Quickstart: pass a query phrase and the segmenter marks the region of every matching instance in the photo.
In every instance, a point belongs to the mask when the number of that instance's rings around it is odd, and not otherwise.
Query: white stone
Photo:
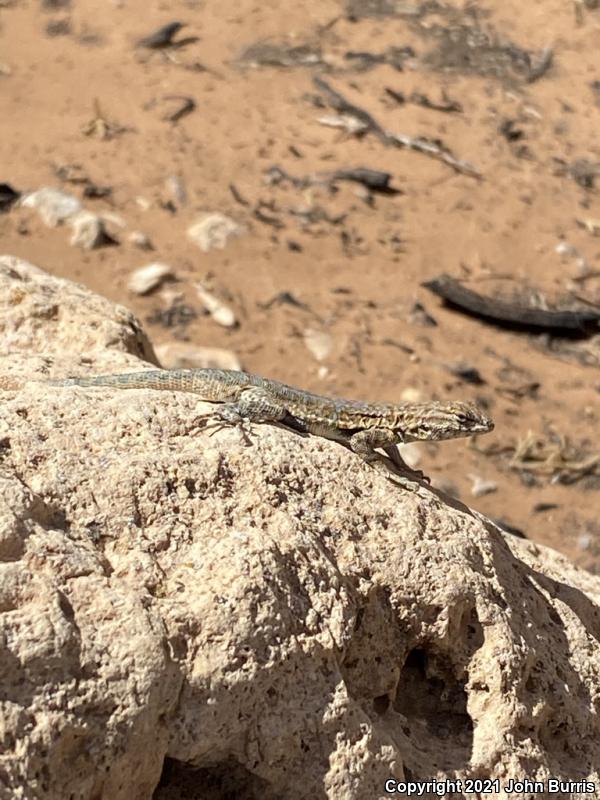
[[[163,263],[155,262],[139,268],[132,273],[128,282],[128,289],[136,294],[141,295],[147,294],[157,288],[166,280],[174,277],[174,273],[171,267]]]
[[[475,497],[479,497],[496,492],[498,489],[498,484],[492,480],[487,480],[477,475],[469,475],[472,481],[471,494]]]
[[[307,348],[318,362],[322,362],[328,357],[331,352],[333,345],[333,339],[331,335],[324,331],[311,328],[307,328],[304,332],[304,342]]]
[[[222,348],[204,347],[184,342],[169,342],[155,346],[155,352],[162,366],[167,369],[198,368],[211,368],[231,370],[241,370],[242,366],[238,357],[233,351]]]
[[[86,250],[91,250],[106,243],[110,238],[106,232],[105,226],[102,218],[92,212],[82,210],[68,220],[73,230],[73,233],[70,240],[70,245],[80,247]]]
[[[154,250],[152,243],[150,239],[146,234],[141,231],[131,231],[127,239],[135,246],[142,250]]]
[[[240,225],[231,218],[223,214],[217,212],[205,215],[188,228],[188,237],[204,252],[208,252],[213,249],[224,249],[229,239],[233,237],[238,236],[245,232],[244,227]]]
[[[54,227],[77,214],[83,209],[81,203],[75,196],[51,187],[43,187],[36,191],[25,195],[21,201],[23,207],[36,209],[44,223],[50,227]]]
[[[176,175],[170,175],[165,182],[165,187],[174,204],[177,208],[181,208],[187,204],[188,200],[188,196],[186,188],[182,178]]]
[[[232,309],[221,301],[213,294],[204,288],[202,284],[198,283],[195,286],[198,296],[203,305],[215,322],[224,327],[230,328],[237,326],[237,320],[235,314]]]

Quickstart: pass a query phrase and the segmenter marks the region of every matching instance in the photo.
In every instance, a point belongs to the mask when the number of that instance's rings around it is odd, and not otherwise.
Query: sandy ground
[[[322,393],[389,402],[413,397],[473,399],[488,407],[497,429],[473,445],[463,440],[422,446],[419,467],[484,513],[570,555],[579,565],[600,570],[600,468],[595,463],[600,406],[599,337],[567,341],[545,334],[504,330],[445,307],[420,283],[446,271],[480,292],[570,306],[599,302],[600,200],[594,182],[599,165],[600,96],[593,83],[599,79],[600,9],[567,0],[474,3],[467,7],[396,0],[301,0],[293,4],[223,0],[219,3],[134,0],[0,0],[0,178],[21,192],[54,185],[80,197],[90,211],[117,213],[125,227],[112,226],[118,244],[88,251],[71,246],[67,227],[47,228],[34,211],[16,206],[0,216],[1,251],[25,258],[59,276],[70,277],[135,310],[157,343],[184,341],[233,349],[245,368]],[[360,137],[318,121],[336,114],[312,79],[318,75],[354,104],[368,111],[386,131],[433,140],[476,167],[482,178],[462,173],[422,153],[388,146],[371,132]],[[275,165],[299,180],[327,171],[360,167],[388,171],[395,193],[371,193],[355,182],[268,181],[266,172]],[[203,252],[186,237],[186,230],[203,212],[226,213],[246,228],[222,250]],[[154,260],[170,264],[178,281],[143,298],[126,289],[131,271]],[[201,279],[236,311],[239,327],[227,330],[203,312],[193,284]],[[136,41],[175,19],[186,24],[166,51],[136,47]],[[320,362],[306,345],[307,329],[332,345]],[[155,250],[144,254],[128,240],[134,229],[148,234]],[[172,96],[192,97],[195,108],[177,120],[170,119],[180,102]],[[478,370],[478,384],[456,375],[456,366]],[[473,497],[473,485],[483,481],[496,491]],[[546,69],[544,48],[552,48],[553,63]],[[186,194],[172,192],[174,177]]]

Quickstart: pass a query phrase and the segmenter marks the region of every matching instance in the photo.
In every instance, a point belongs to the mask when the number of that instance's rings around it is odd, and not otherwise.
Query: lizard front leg
[[[381,455],[376,452],[376,448],[383,448],[390,449],[403,440],[400,435],[392,430],[387,428],[366,428],[358,431],[350,435],[348,442],[353,452],[360,456],[363,460],[371,465],[381,460]],[[395,463],[394,458],[390,456],[391,460]]]
[[[430,478],[421,471],[410,466],[404,461],[396,445],[386,445],[381,448],[390,459],[395,466],[402,471],[413,474],[420,479],[424,480],[430,484]]]
[[[422,472],[411,468],[404,462],[396,446],[403,441],[400,433],[387,428],[371,428],[358,431],[350,436],[348,441],[351,449],[367,463],[380,471],[385,471],[389,475],[389,468],[381,454],[377,453],[376,448],[382,448],[397,471],[411,474],[420,479],[426,478]]]

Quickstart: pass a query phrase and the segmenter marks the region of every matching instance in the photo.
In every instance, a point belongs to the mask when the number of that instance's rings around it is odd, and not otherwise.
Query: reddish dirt
[[[581,221],[600,219],[600,199],[593,180],[599,153],[600,100],[592,85],[599,78],[600,10],[566,0],[471,4],[478,14],[445,4],[373,0],[347,5],[329,0],[289,4],[223,0],[219,3],[66,0],[1,0],[0,11],[0,179],[23,191],[51,184],[82,197],[82,185],[60,182],[55,169],[77,163],[94,184],[113,187],[110,199],[85,199],[87,209],[120,213],[127,225],[116,246],[85,252],[69,245],[70,230],[45,228],[33,211],[15,207],[0,217],[2,251],[20,256],[57,275],[74,279],[135,310],[157,343],[181,339],[233,349],[248,369],[323,393],[373,400],[399,401],[409,389],[424,398],[474,399],[488,406],[497,428],[473,447],[464,440],[423,447],[422,468],[442,483],[454,485],[464,501],[596,571],[600,569],[600,466],[569,485],[547,473],[511,467],[511,453],[530,431],[549,447],[564,437],[573,445],[572,464],[600,453],[596,437],[600,415],[599,337],[569,344],[569,353],[550,352],[561,342],[524,332],[506,331],[448,309],[419,284],[443,271],[465,279],[479,291],[510,296],[526,284],[551,302],[574,293],[600,303],[599,243]],[[320,124],[318,118],[335,111],[315,104],[321,94],[311,81],[317,73],[351,101],[369,111],[386,130],[443,141],[456,156],[476,164],[484,179],[465,176],[422,154],[386,146],[373,135],[356,138]],[[170,328],[146,320],[170,302],[162,291],[140,299],[125,288],[130,271],[153,260],[173,266],[184,302],[200,311],[193,281],[205,278],[235,309],[241,323],[235,331],[223,329],[202,313],[188,325]],[[320,171],[362,166],[391,172],[398,194],[363,196],[356,184],[338,183],[337,190],[266,184],[264,171],[275,164],[298,178]],[[204,254],[185,237],[187,228],[203,211],[221,211],[247,226],[247,233],[221,250]],[[319,47],[323,64],[290,67],[240,65],[243,50],[260,43]],[[167,55],[134,48],[136,40],[173,19],[187,23],[176,38],[191,41]],[[382,54],[391,47],[412,47],[402,72],[385,63],[360,72],[343,55],[350,50]],[[301,334],[308,327],[327,331],[335,343],[322,368],[306,348]],[[447,113],[392,99],[386,87],[409,98],[416,91],[439,103],[444,91],[463,111]],[[127,129],[107,140],[81,132],[94,116],[95,98],[106,119]],[[175,123],[164,120],[170,94],[192,96],[196,109]],[[189,196],[184,207],[169,210],[168,176],[180,176]],[[590,266],[590,277],[580,281],[576,259],[555,252],[560,241],[574,245]],[[452,375],[447,367],[461,362],[478,370],[484,382],[475,386]],[[497,492],[474,499],[470,491],[474,475],[497,482]],[[132,229],[149,234],[156,251],[144,254],[127,241]],[[541,51],[552,46],[555,56],[549,70],[531,82]],[[394,16],[352,17],[350,8],[400,12]],[[412,310],[420,302],[438,326],[425,327]],[[297,211],[326,210],[328,219],[308,223]],[[290,292],[302,306],[268,302],[281,292]],[[265,215],[276,220],[279,228],[255,218],[258,201]],[[235,200],[230,184],[248,204]]]

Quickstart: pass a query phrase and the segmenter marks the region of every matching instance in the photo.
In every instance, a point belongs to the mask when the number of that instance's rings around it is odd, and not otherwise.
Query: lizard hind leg
[[[233,426],[239,427],[241,431],[246,444],[251,444],[249,420],[242,415],[239,411],[236,403],[226,403],[218,407],[214,412],[202,415],[204,419],[210,417],[214,418],[210,421],[206,421],[202,426],[202,430],[208,431],[209,436],[212,436],[220,431]]]
[[[224,428],[234,425],[240,427],[247,444],[251,443],[250,432],[251,423],[277,422],[290,415],[288,411],[267,389],[259,387],[252,387],[242,390],[235,401],[220,404],[215,410],[214,414],[216,419],[204,427],[211,429],[211,435]]]

